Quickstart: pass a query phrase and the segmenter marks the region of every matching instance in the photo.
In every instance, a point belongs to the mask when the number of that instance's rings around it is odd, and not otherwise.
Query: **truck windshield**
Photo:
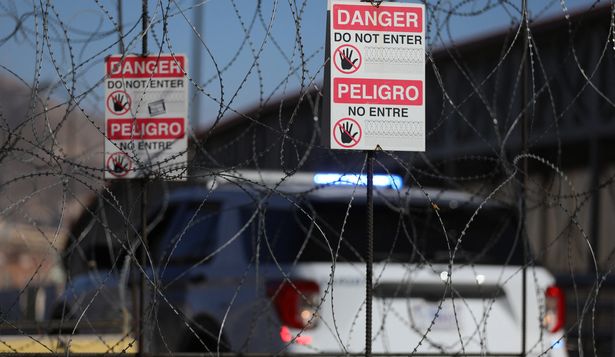
[[[453,209],[438,209],[439,217],[433,208],[413,208],[403,211],[381,204],[374,204],[374,260],[415,263],[447,263],[452,258],[456,264],[475,264],[518,265],[522,263],[521,245],[517,239],[518,221],[513,210],[506,208],[484,208],[471,220],[475,207],[460,207]],[[312,202],[303,206],[303,211],[289,207],[268,207],[259,213],[261,219],[256,220],[246,232],[250,255],[259,252],[259,261],[276,261],[280,263],[303,262],[330,262],[334,259],[340,262],[363,262],[367,247],[365,204],[354,202],[349,210],[346,202]],[[241,216],[246,220],[255,211],[246,209]]]

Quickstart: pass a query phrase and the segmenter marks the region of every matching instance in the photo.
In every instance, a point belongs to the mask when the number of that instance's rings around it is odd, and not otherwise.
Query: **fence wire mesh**
[[[193,0],[105,1],[34,0],[0,1],[0,353],[205,355],[366,355],[366,188],[367,152],[330,150],[323,142],[325,68],[331,63],[325,48],[327,1],[290,0],[284,1]],[[373,300],[371,346],[374,355],[555,356],[615,356],[614,256],[615,160],[615,91],[610,81],[615,71],[615,3],[608,1],[553,0],[529,3],[525,18],[522,0],[425,0],[425,54],[404,50],[388,53],[375,45],[365,57],[378,64],[426,60],[426,151],[422,153],[375,151],[376,188],[374,193]],[[170,175],[154,170],[138,180],[105,180],[104,143],[108,136],[105,125],[105,61],[111,54],[143,55],[186,54],[190,64],[182,70],[189,83],[189,139],[186,162],[173,167],[188,176],[185,182],[167,180]],[[401,120],[377,128],[407,136],[418,130]],[[149,111],[168,110],[164,103],[150,103]],[[169,108],[182,98],[169,98]]]

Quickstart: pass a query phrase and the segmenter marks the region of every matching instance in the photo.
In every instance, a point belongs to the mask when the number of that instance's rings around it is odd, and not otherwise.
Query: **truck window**
[[[169,207],[163,219],[151,233],[152,240],[157,261],[163,263],[169,260],[170,262],[190,264],[201,260],[213,252],[216,247],[216,232],[218,225],[219,205],[215,203],[206,203],[202,207],[196,202]]]
[[[314,220],[298,210],[287,207],[271,207],[261,212],[261,219],[254,222],[246,232],[250,255],[259,252],[259,261],[272,261],[274,257],[280,263],[303,262],[331,262],[337,250],[337,262],[363,262],[367,248],[366,237],[366,213],[364,204],[355,202],[346,218],[347,202],[312,202],[304,207]],[[463,207],[455,209],[439,209],[440,220],[432,208],[413,208],[402,213],[383,204],[374,204],[374,261],[447,263],[454,248],[474,211],[475,207]],[[467,227],[456,252],[454,262],[461,264],[521,264],[521,247],[516,240],[518,224],[515,213],[507,208],[483,208]],[[242,216],[245,221],[253,214],[253,209],[245,209]]]

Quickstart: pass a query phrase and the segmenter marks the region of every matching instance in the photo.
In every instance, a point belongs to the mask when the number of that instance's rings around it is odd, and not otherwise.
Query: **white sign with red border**
[[[186,180],[187,146],[187,80],[185,74],[187,59],[185,55],[171,54],[145,56],[131,55],[113,55],[106,58],[105,65],[105,142],[104,179],[129,179],[153,176],[173,180]]]
[[[378,146],[384,150],[403,151],[425,151],[425,7],[421,4],[383,2],[379,5],[355,0],[329,0],[330,26],[329,51],[331,55],[330,102],[330,148],[345,150],[375,150]]]

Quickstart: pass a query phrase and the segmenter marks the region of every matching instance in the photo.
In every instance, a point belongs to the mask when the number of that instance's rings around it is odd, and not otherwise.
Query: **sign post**
[[[373,222],[373,163],[376,150],[405,151],[425,151],[425,7],[421,4],[395,3],[381,1],[329,0],[326,49],[329,57],[325,78],[328,82],[326,92],[330,95],[325,107],[329,114],[328,121],[324,123],[327,143],[332,150],[365,150],[367,171],[367,223],[365,356],[372,355]]]
[[[185,77],[187,59],[185,55],[171,54],[147,55],[147,1],[143,1],[143,53],[139,55],[113,55],[106,58],[105,99],[105,113],[106,123],[104,173],[104,179],[139,179],[141,184],[141,229],[139,263],[143,273],[140,277],[138,324],[139,346],[138,352],[142,355],[147,352],[147,334],[145,330],[145,297],[147,266],[146,256],[148,247],[147,228],[148,205],[147,200],[148,180],[153,176],[168,180],[187,180],[187,81]]]
[[[142,48],[140,55],[125,55],[122,36],[120,36],[120,54],[108,56],[105,61],[105,136],[104,179],[139,179],[141,188],[141,231],[139,256],[134,258],[142,271],[140,275],[137,331],[138,337],[138,354],[142,356],[147,353],[148,339],[145,330],[145,290],[148,271],[146,258],[148,246],[147,227],[148,204],[147,200],[148,180],[153,176],[168,180],[187,180],[187,82],[185,74],[187,69],[187,59],[185,55],[177,54],[165,54],[149,55],[148,50],[148,31],[149,25],[148,0],[142,0],[141,24]],[[118,6],[119,18],[122,19],[122,5]]]

